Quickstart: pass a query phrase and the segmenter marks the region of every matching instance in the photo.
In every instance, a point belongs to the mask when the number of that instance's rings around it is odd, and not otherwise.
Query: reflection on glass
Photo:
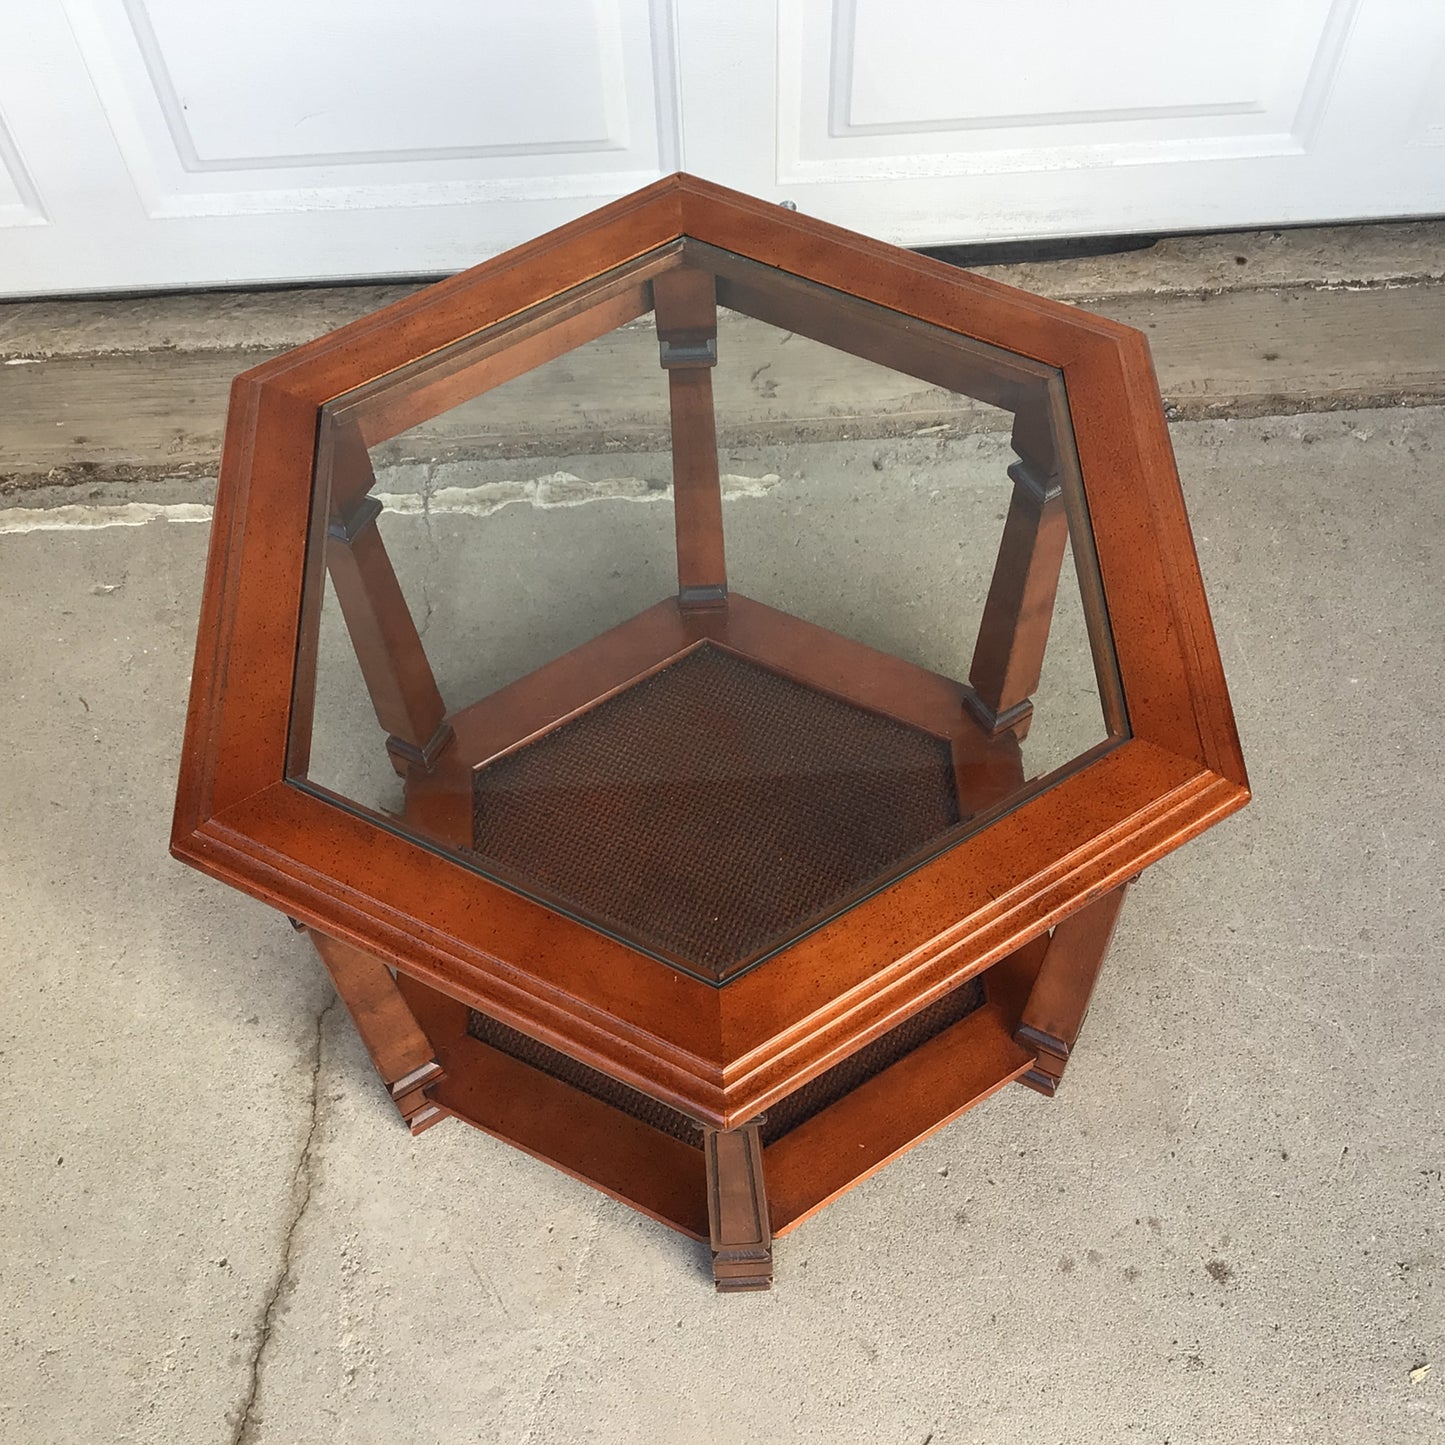
[[[330,404],[322,417],[307,601],[315,664],[302,667],[293,713],[293,780],[702,979],[725,982],[1081,765],[1127,733],[1060,374],[1050,368],[690,241],[651,255]]]

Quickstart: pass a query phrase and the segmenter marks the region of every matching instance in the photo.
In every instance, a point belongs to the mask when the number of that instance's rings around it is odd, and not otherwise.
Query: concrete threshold
[[[980,273],[1108,315],[1148,333],[1171,417],[1243,417],[1445,401],[1445,222],[1426,221],[1175,238],[1120,255],[980,268]],[[135,484],[137,497],[163,492],[168,502],[198,495],[217,468],[229,382],[236,373],[416,290],[409,284],[0,304],[0,491],[37,504],[95,482]],[[1000,415],[954,396],[738,317],[725,320],[717,382],[721,441],[735,446],[995,429]],[[463,408],[396,442],[390,461],[648,451],[666,446],[667,419],[648,327],[640,322],[488,395],[485,405]]]

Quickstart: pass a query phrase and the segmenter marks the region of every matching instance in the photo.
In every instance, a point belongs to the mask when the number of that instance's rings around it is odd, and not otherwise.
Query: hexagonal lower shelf
[[[787,1098],[760,1123],[758,1167],[766,1175],[765,1234],[782,1237],[849,1188],[1014,1079],[1038,1085],[1028,1074],[1034,1056],[1013,1037],[1047,950],[1047,935],[1022,946],[977,977],[906,1019]],[[425,1112],[411,1119],[416,1133],[449,1116],[463,1120],[695,1239],[709,1237],[709,1132],[686,1115],[415,980],[398,974],[399,990],[440,1061],[440,1071],[427,1086]],[[334,944],[317,940],[334,961]]]

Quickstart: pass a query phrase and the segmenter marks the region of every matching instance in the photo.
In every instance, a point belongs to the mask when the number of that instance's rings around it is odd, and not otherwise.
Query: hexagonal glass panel
[[[1058,370],[703,244],[686,240],[654,252],[331,402],[320,419],[303,634],[288,761],[290,780],[707,982],[733,978],[1101,754],[1129,734],[1061,377]]]

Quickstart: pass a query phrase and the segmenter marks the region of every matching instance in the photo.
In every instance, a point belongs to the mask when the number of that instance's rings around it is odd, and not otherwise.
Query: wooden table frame
[[[766,1288],[774,1237],[990,1092],[1015,1079],[1052,1094],[1076,1041],[1128,879],[1246,802],[1249,790],[1146,344],[1138,332],[679,175],[236,378],[228,422],[172,840],[176,856],[288,913],[309,931],[402,1117],[418,1132],[450,1115],[466,1118],[711,1245],[719,1289]],[[329,569],[412,817],[438,838],[464,830],[452,774],[535,734],[526,710],[560,690],[582,707],[702,639],[765,652],[772,667],[814,669],[814,680],[865,705],[891,662],[728,593],[711,407],[716,305],[722,303],[1015,411],[1014,495],[967,685],[910,670],[901,706],[948,719],[957,765],[976,799],[1014,788],[1066,536],[1092,539],[1101,586],[1084,595],[1113,742],[944,851],[720,987],[531,899],[305,785],[323,567]],[[506,699],[447,714],[375,528],[367,447],[654,308],[673,417],[679,593],[607,642],[541,671]],[[764,1142],[761,1115],[979,977],[983,1003],[778,1140]],[[472,1010],[697,1124],[701,1147],[669,1138],[580,1086],[525,1064],[467,1032]],[[330,478],[325,526],[308,526],[318,475]],[[879,307],[921,323],[911,331],[879,323]],[[1058,482],[1066,461],[1083,479],[1074,496]]]

